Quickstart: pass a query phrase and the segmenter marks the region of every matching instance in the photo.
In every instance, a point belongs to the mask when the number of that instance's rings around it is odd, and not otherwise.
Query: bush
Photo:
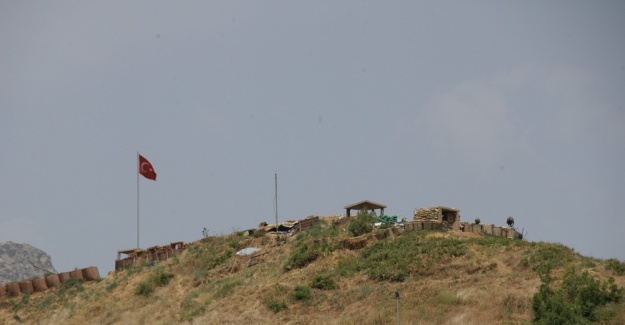
[[[319,251],[313,245],[309,245],[302,243],[294,248],[285,265],[283,270],[287,271],[295,268],[301,268],[316,260],[319,255]]]
[[[532,299],[532,309],[534,313],[533,323],[538,324],[580,324],[597,321],[599,308],[609,303],[619,303],[623,297],[623,289],[615,285],[614,279],[610,278],[607,282],[603,282],[593,277],[586,271],[579,275],[571,268],[564,274],[562,282],[559,287],[553,287],[554,278],[549,273],[541,275],[542,283]]]
[[[467,242],[456,238],[425,238],[424,232],[407,232],[398,238],[381,241],[361,249],[357,257],[353,258],[344,258],[338,262],[337,274],[344,275],[351,275],[361,272],[367,274],[371,280],[399,282],[403,281],[412,274],[431,274],[431,266],[448,261],[452,258],[465,255],[467,251]]]
[[[153,282],[157,286],[164,286],[168,284],[170,280],[174,275],[170,273],[164,272],[160,270],[157,270],[157,272],[151,276],[149,280]]]
[[[199,244],[190,246],[187,250],[185,254],[188,254],[194,257],[191,261],[193,269],[197,269],[210,270],[225,263],[227,261],[235,254],[233,247],[240,247],[242,245],[235,236],[223,236],[221,237],[207,237]]]
[[[275,313],[277,313],[281,311],[282,310],[287,309],[287,305],[286,302],[282,301],[279,301],[273,300],[268,303],[268,308]]]
[[[625,274],[625,262],[621,262],[616,259],[612,258],[607,260],[607,262],[606,269],[614,271],[617,275],[621,276]]]
[[[348,231],[354,236],[360,236],[364,234],[372,232],[373,228],[373,223],[376,221],[373,215],[365,211],[360,211],[355,219],[350,222],[348,226]]]
[[[553,269],[562,267],[572,260],[572,254],[569,248],[560,244],[538,243],[538,247],[533,250],[529,250],[524,253],[529,255],[521,260],[522,265],[531,267],[532,270],[540,274],[549,272]]]
[[[170,280],[174,275],[163,271],[162,268],[157,268],[154,273],[149,276],[146,280],[139,283],[135,290],[135,295],[146,296],[144,297],[150,296],[154,292],[156,287],[160,287],[164,286],[168,284]]]
[[[296,286],[293,294],[293,298],[296,300],[301,301],[305,301],[310,299],[312,295],[311,290],[311,288],[307,286]]]
[[[330,290],[338,288],[336,283],[331,277],[323,275],[315,275],[311,280],[311,287],[318,289],[325,290]]]
[[[313,238],[320,235],[315,231],[307,231],[299,232],[292,244],[293,248],[283,268],[285,272],[295,268],[302,268],[314,261],[320,256],[333,251],[337,248],[335,243],[330,240],[326,240],[325,238],[315,239]]]
[[[328,226],[325,226],[320,222],[313,226],[306,229],[303,233],[303,235],[307,235],[313,238],[321,238],[334,237],[339,234],[339,230],[334,223]]]
[[[138,285],[135,290],[135,295],[138,295],[147,297],[151,295],[155,290],[155,284],[149,281],[143,281],[138,284]]]

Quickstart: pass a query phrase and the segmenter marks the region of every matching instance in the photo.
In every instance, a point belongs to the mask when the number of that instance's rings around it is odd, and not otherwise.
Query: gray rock
[[[32,278],[43,276],[46,272],[33,266],[34,265],[54,273],[57,273],[52,264],[50,256],[42,250],[27,244],[20,244],[9,241],[7,242],[0,242],[0,284],[9,283]]]

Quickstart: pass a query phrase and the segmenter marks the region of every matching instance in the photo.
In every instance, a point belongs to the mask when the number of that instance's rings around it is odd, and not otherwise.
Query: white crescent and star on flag
[[[153,172],[153,171],[152,167],[151,169],[148,163],[147,162],[143,162],[141,165],[141,170],[143,173],[152,172]],[[147,164],[148,168],[149,169],[144,169],[144,165],[145,167]]]

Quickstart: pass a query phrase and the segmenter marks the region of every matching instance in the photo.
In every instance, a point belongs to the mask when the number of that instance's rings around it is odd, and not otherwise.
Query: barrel
[[[46,279],[45,277],[41,277],[33,280],[32,281],[33,289],[35,290],[32,292],[42,292],[48,290],[48,287],[46,283]]]
[[[60,278],[58,274],[51,274],[45,277],[48,288],[57,288],[61,287],[61,282]]]
[[[21,290],[20,286],[18,282],[13,282],[6,285],[7,291],[7,295],[10,296],[18,296],[21,294]]]
[[[99,272],[97,268],[98,267],[93,266],[92,266],[82,269],[82,274],[83,278],[87,281],[92,281],[101,279],[100,278]]]
[[[83,277],[82,270],[78,269],[70,272],[71,276],[71,278],[78,280],[80,280],[79,281],[84,279]]]
[[[30,293],[34,292],[32,281],[27,280],[25,281],[20,281],[19,284],[20,289],[22,293],[30,292]]]
[[[65,283],[67,281],[71,278],[71,272],[63,272],[59,274],[59,278],[61,283]]]

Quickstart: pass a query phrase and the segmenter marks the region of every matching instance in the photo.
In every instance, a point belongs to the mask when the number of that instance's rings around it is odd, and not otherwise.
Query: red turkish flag
[[[147,159],[140,155],[139,156],[139,173],[148,179],[153,180],[155,181],[157,176],[152,165]]]

